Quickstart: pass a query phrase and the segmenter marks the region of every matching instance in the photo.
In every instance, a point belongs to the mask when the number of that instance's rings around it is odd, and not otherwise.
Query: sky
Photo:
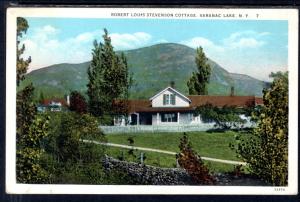
[[[179,43],[194,48],[202,46],[207,57],[216,62],[228,71],[234,73],[246,74],[258,79],[268,81],[270,72],[283,71],[287,70],[288,48],[288,21],[240,20],[203,20],[195,19],[191,20],[179,19],[90,19],[86,18],[82,19],[70,18],[40,18],[26,18],[29,24],[29,28],[26,34],[22,37],[21,42],[25,44],[26,49],[23,55],[24,58],[31,56],[32,61],[29,67],[29,72],[36,69],[59,63],[79,63],[91,60],[91,53],[94,39],[101,41],[104,27],[108,30],[110,36],[115,50],[127,50],[139,48],[161,43]]]

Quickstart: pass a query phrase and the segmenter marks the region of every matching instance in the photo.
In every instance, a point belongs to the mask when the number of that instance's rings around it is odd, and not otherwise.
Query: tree
[[[112,81],[112,86],[119,86],[120,90],[119,95],[116,95],[117,99],[117,102],[114,102],[112,112],[115,115],[122,115],[127,118],[128,110],[128,100],[130,95],[129,91],[133,83],[132,74],[129,73],[128,65],[127,60],[124,53],[122,52],[120,56],[119,61],[118,63],[120,68],[117,70],[120,71],[115,73],[116,77],[116,78],[113,83]]]
[[[27,20],[21,17],[18,17],[17,20],[17,70],[16,68],[17,74],[16,80],[17,82],[17,86],[19,86],[20,82],[20,81],[24,80],[28,67],[31,62],[31,57],[27,58],[29,59],[24,60],[21,56],[24,52],[25,51],[25,47],[24,43],[20,48],[20,40],[24,33],[25,35],[29,26]]]
[[[84,96],[77,91],[72,91],[70,95],[70,105],[69,109],[72,111],[74,111],[78,113],[86,113],[87,111],[87,104]]]
[[[277,186],[283,186],[287,185],[288,173],[288,73],[277,72],[269,75],[274,79],[270,88],[263,91],[263,99],[264,105],[260,111],[260,113],[257,118],[257,127],[250,138],[244,139],[240,137],[237,138],[239,142],[237,146],[237,152],[249,165],[250,172],[272,183]]]
[[[56,146],[58,150],[57,154],[59,159],[65,162],[69,160],[73,162],[77,162],[80,160],[86,162],[97,161],[101,159],[97,157],[93,158],[92,154],[89,149],[85,151],[83,148],[90,146],[95,146],[99,148],[103,148],[93,144],[82,143],[81,139],[96,139],[101,141],[105,141],[105,137],[100,128],[99,129],[99,124],[96,118],[88,114],[77,114],[73,112],[69,112],[61,115],[61,124],[55,127],[59,127],[58,133],[59,133],[55,140],[51,140],[56,142]]]
[[[206,95],[208,94],[207,85],[209,82],[210,77],[211,73],[211,68],[209,64],[208,63],[208,58],[206,57],[202,47],[200,47],[196,49],[196,56],[195,60],[197,67],[197,72],[193,72],[191,78],[188,80],[187,85],[189,90],[189,94],[192,95]]]
[[[106,176],[105,175],[102,164],[102,159],[104,156],[105,147],[103,146],[92,143],[84,142],[81,140],[94,140],[104,142],[106,142],[105,136],[99,127],[99,120],[89,114],[83,114],[67,111],[66,112],[56,113],[49,113],[51,120],[49,124],[49,134],[43,141],[43,145],[45,149],[45,154],[43,155],[42,162],[46,166],[45,168],[47,172],[51,174],[48,181],[49,183],[66,184],[104,184]]]
[[[41,105],[44,101],[45,99],[43,92],[44,91],[40,91],[40,93],[38,101]]]
[[[181,137],[180,142],[179,149],[180,147],[180,152],[177,156],[178,162],[181,167],[183,167],[196,183],[203,184],[213,184],[215,183],[215,179],[210,175],[209,170],[202,160],[200,156],[194,151],[186,133],[184,133],[182,139]]]
[[[41,145],[41,140],[48,135],[48,129],[49,117],[40,115],[37,115],[36,108],[33,102],[33,98],[34,88],[32,84],[30,84],[23,89],[17,93],[17,131],[16,135],[17,149],[16,167],[17,179],[18,182],[26,183],[30,183],[45,182],[47,179],[47,174],[43,167],[40,164],[40,159],[43,152]]]
[[[40,158],[43,152],[41,145],[41,140],[48,135],[47,131],[48,129],[48,125],[49,117],[45,117],[41,115],[37,115],[36,107],[33,101],[34,88],[32,83],[17,92],[16,109],[17,116],[16,145],[16,167],[17,181],[23,183],[32,183],[45,182],[47,179],[47,174],[43,168],[40,164]],[[19,17],[17,20],[17,64],[16,68],[17,74],[17,87],[20,83],[25,77],[26,72],[31,59],[24,60],[21,57],[25,50],[24,44],[19,50],[20,39],[27,30],[29,26],[26,19]]]
[[[198,106],[195,111],[195,115],[201,115],[202,121],[206,123],[208,123],[215,122],[217,126],[221,128],[222,129],[229,129],[231,128],[245,123],[245,119],[244,121],[240,116],[240,114],[242,114],[244,110],[240,110],[233,106],[224,106],[221,108],[212,105],[208,103],[209,104],[201,105],[203,106]]]
[[[29,133],[29,130],[30,126],[33,122],[36,115],[36,108],[33,102],[32,103],[33,97],[34,88],[32,84],[31,84],[27,86],[22,90],[17,93],[17,106],[16,104],[17,110],[16,108],[17,114],[17,142],[20,143],[25,139],[24,135]]]
[[[102,118],[107,115],[111,116],[114,114],[119,114],[121,110],[114,106],[114,101],[119,100],[123,100],[128,98],[129,89],[131,85],[131,77],[128,72],[127,61],[123,53],[120,56],[115,53],[111,44],[111,40],[106,29],[104,29],[104,33],[103,37],[104,43],[98,43],[96,39],[94,42],[94,48],[91,55],[93,55],[91,64],[88,69],[88,76],[89,80],[87,93],[89,98],[88,105],[90,113],[94,115]]]

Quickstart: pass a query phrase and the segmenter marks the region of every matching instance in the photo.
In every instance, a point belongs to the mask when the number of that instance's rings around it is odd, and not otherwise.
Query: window
[[[163,105],[175,105],[175,94],[164,94],[163,97]]]
[[[166,105],[169,105],[170,104],[169,100],[170,96],[169,94],[166,94]]]
[[[161,121],[164,122],[177,122],[178,116],[177,118],[177,113],[163,113],[161,117]]]
[[[175,94],[171,94],[170,97],[170,103],[173,105],[175,105]]]

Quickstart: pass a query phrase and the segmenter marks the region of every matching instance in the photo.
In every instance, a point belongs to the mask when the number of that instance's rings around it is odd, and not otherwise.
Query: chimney
[[[234,96],[234,86],[231,86],[231,89],[230,96]]]
[[[171,88],[175,88],[175,83],[176,82],[172,81],[171,80],[170,85]]]

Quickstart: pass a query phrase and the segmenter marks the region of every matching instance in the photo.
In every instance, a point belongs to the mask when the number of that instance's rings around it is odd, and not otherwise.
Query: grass
[[[175,155],[163,154],[160,153],[140,151],[136,150],[134,151],[135,157],[132,157],[134,156],[128,154],[128,149],[119,148],[113,147],[107,147],[106,149],[106,153],[110,156],[114,157],[115,158],[124,157],[124,160],[132,162],[140,162],[140,153],[143,152],[146,157],[144,161],[145,164],[154,166],[170,168],[175,168],[176,166],[176,159]],[[219,172],[224,173],[233,171],[234,167],[234,165],[226,164],[215,162],[208,161],[204,160],[204,162],[208,167],[210,171],[214,173]]]
[[[229,148],[229,144],[234,142],[235,136],[237,133],[232,131],[228,131],[223,133],[194,132],[187,133],[193,148],[200,156],[230,160],[239,160],[236,155],[235,151]],[[136,133],[134,134],[111,134],[107,135],[108,142],[120,144],[129,145],[128,138],[131,137],[134,141],[134,146],[165,150],[175,152],[179,152],[178,146],[183,133]],[[176,167],[176,160],[175,155],[164,154],[152,152],[142,152],[146,154],[145,164],[150,165],[164,167]],[[141,151],[134,150],[134,152],[137,157],[135,158],[131,155],[128,154],[128,149],[109,147],[107,149],[107,154],[116,158],[123,156],[128,161],[139,162],[139,159]],[[204,161],[212,172],[229,172],[234,169],[234,165],[227,164],[209,161]]]
[[[229,148],[229,144],[234,143],[235,139],[236,132],[230,131],[222,133],[194,132],[187,132],[188,136],[192,144],[193,149],[201,156],[223,159],[228,160],[239,160],[236,156],[236,152]],[[134,134],[113,134],[107,135],[108,142],[120,144],[129,145],[127,138],[132,137],[134,141],[134,146],[145,147],[164,150],[176,152],[179,152],[179,148],[178,146],[183,133],[136,133]]]

